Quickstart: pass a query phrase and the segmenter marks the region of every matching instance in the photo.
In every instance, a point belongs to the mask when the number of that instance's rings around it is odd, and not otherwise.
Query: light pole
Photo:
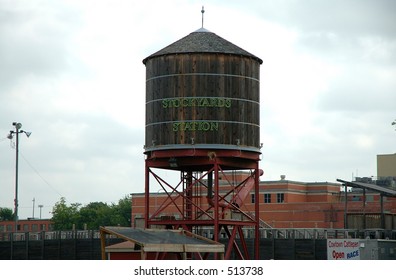
[[[23,130],[20,130],[22,126],[22,124],[21,123],[13,122],[12,125],[15,126],[15,131],[11,130],[7,137],[7,138],[11,140],[13,138],[13,134],[16,134],[16,157],[15,178],[15,197],[14,202],[15,208],[14,212],[15,224],[15,232],[19,231],[18,230],[17,223],[18,225],[18,164],[19,144],[19,134],[21,133],[25,133],[28,138],[31,134],[31,132],[27,132]]]
[[[35,203],[35,199],[34,197],[32,201],[33,203],[33,207],[32,218],[34,219],[35,218],[34,213]]]
[[[40,205],[37,206],[40,208],[40,217],[39,215],[41,221],[42,215],[41,217],[42,211],[42,207],[44,206],[40,204]]]

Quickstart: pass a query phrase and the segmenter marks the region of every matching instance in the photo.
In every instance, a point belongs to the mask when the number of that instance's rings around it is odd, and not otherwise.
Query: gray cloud
[[[273,21],[285,26],[298,30],[303,33],[316,33],[321,32],[327,34],[336,33],[341,35],[346,39],[350,37],[379,36],[393,38],[396,32],[396,27],[394,23],[394,16],[396,9],[396,5],[395,1],[383,0],[374,1],[370,0],[335,0],[331,1],[321,0],[312,1],[308,0],[281,0],[276,2],[268,1],[258,1],[253,4],[254,10],[246,5],[244,9],[257,14],[264,20]]]
[[[31,138],[22,137],[20,169],[21,191],[20,206],[25,210],[24,217],[29,216],[32,198],[50,208],[63,194],[69,202],[115,201],[128,192],[144,192],[144,66],[141,59],[195,30],[185,26],[200,26],[200,10],[202,4],[195,1],[164,3],[163,1],[134,3],[130,1],[102,1],[93,7],[86,1],[58,1],[48,0],[33,4],[29,1],[7,1],[0,8],[0,140],[5,138],[13,121],[22,122],[25,129],[33,132]],[[337,178],[349,179],[352,173],[367,176],[375,175],[375,154],[394,152],[395,131],[390,124],[395,118],[395,31],[394,16],[396,1],[325,0],[311,1],[250,1],[248,5],[244,2],[218,0],[206,6],[206,27],[263,59],[261,87],[261,140],[264,144],[261,165],[265,172],[261,180],[277,179],[284,173],[289,180],[322,181],[333,181]],[[0,206],[12,207],[14,182],[15,152],[6,139],[0,142]],[[191,21],[189,14],[196,7],[197,16]],[[220,15],[212,12],[211,5],[218,11]]]
[[[364,115],[367,112],[378,112],[394,114],[395,112],[396,96],[394,92],[396,85],[395,81],[392,80],[386,81],[386,78],[382,78],[374,69],[366,67],[362,68],[356,67],[348,67],[341,77],[337,78],[327,91],[320,96],[319,108],[328,111],[354,111]],[[396,71],[391,72],[396,74]]]
[[[78,26],[80,21],[78,12],[70,8],[66,5],[59,6],[62,2],[46,2],[44,6],[38,5],[31,6],[28,2],[3,2],[0,11],[0,35],[1,39],[0,48],[0,89],[9,86],[13,86],[20,81],[27,75],[40,76],[55,76],[65,71],[70,67],[69,63],[72,58],[71,53],[68,48],[71,46],[70,38]]]

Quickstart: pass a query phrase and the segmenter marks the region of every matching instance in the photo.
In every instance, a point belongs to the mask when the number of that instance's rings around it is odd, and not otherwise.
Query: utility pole
[[[40,216],[39,217],[41,221],[42,215],[41,217],[42,211],[43,204],[42,206],[41,204],[39,205],[38,206],[40,210]]]
[[[35,198],[34,197],[32,201],[33,203],[33,209],[32,218],[34,219],[35,216],[34,215],[35,202]]]
[[[19,231],[18,230],[18,165],[19,145],[19,134],[21,133],[25,133],[28,138],[31,134],[31,132],[27,132],[23,130],[20,130],[22,126],[22,124],[17,122],[13,122],[12,124],[15,128],[15,131],[11,130],[7,137],[7,138],[11,140],[13,138],[13,134],[16,134],[16,157],[15,178],[15,196],[14,203],[15,207],[14,211],[15,225],[15,232]]]

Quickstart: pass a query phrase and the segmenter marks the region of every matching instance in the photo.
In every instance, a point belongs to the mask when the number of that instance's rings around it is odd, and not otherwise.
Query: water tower
[[[263,172],[259,169],[260,151],[260,129],[259,125],[260,99],[260,83],[259,79],[261,59],[215,34],[205,29],[201,28],[142,60],[146,67],[146,118],[145,141],[145,227],[162,226],[169,228],[181,228],[197,232],[203,228],[212,228],[214,240],[218,242],[224,232],[227,240],[225,259],[229,258],[233,252],[240,259],[259,258],[259,206],[257,198],[252,212],[243,211],[241,207],[245,198],[251,193],[259,198],[259,177]],[[243,231],[246,227],[254,230],[254,256],[249,256]],[[159,187],[166,196],[166,200],[154,207],[150,203],[150,193],[156,193]],[[171,170],[180,175],[180,181],[172,184],[168,182],[167,176],[159,175],[160,170]],[[229,176],[236,171],[242,171],[247,174],[247,178],[241,182],[235,183]],[[221,191],[220,182],[227,182],[229,187],[227,192]],[[179,214],[172,217],[166,217],[170,207]]]

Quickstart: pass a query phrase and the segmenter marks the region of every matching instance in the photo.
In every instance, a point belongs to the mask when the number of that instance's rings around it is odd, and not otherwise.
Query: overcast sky
[[[35,217],[39,216],[38,204],[43,205],[42,218],[51,217],[52,206],[63,196],[68,203],[87,203],[97,201],[112,203],[130,193],[144,191],[145,67],[141,60],[201,27],[201,6],[205,6],[204,27],[262,59],[260,96],[261,100],[261,141],[263,145],[260,166],[265,172],[261,180],[278,180],[281,174],[286,175],[286,179],[307,182],[323,181],[336,182],[337,178],[349,180],[354,176],[376,176],[376,155],[396,153],[396,127],[390,124],[396,119],[396,0],[314,0],[200,1],[63,0],[0,0],[0,207],[14,208],[15,168],[15,149],[12,141],[6,138],[9,131],[14,129],[11,122],[21,122],[24,130],[32,132],[31,138],[20,136],[19,183],[19,216],[24,219],[33,215],[33,198],[35,198]]]

